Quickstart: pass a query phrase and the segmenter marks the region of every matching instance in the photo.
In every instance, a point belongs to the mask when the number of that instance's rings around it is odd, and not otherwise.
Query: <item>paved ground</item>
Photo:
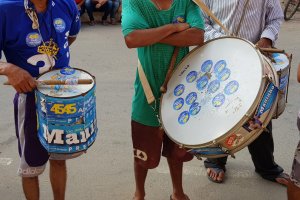
[[[135,76],[136,62],[136,51],[127,49],[124,43],[119,26],[111,26],[105,27],[98,25],[91,27],[84,25],[76,43],[72,46],[71,55],[71,63],[73,67],[84,68],[96,76],[97,80],[97,105],[100,133],[95,144],[91,147],[86,155],[68,162],[69,169],[67,194],[66,199],[113,200],[126,200],[131,199],[134,188],[134,182],[130,135],[130,102],[133,90],[133,81]],[[286,188],[266,181],[256,175],[247,148],[237,153],[237,159],[229,159],[227,178],[224,184],[215,184],[208,181],[203,165],[203,161],[194,160],[186,164],[184,168],[184,186],[187,194],[194,200],[248,200],[252,199],[263,200],[286,200]],[[300,107],[299,101],[300,85],[296,81],[296,64],[300,62],[300,15],[298,14],[294,19],[283,24],[277,47],[294,54],[289,93],[289,101],[285,113],[278,119],[274,121],[275,160],[289,173],[294,150],[299,137],[295,122],[297,111]],[[0,200],[17,200],[24,199],[19,178],[15,175],[19,161],[16,147],[17,143],[15,139],[12,110],[13,89],[7,86],[1,86],[0,103],[1,108],[0,121]],[[171,192],[171,183],[165,158],[162,160],[158,168],[150,171],[146,182],[147,200],[159,200],[168,199]],[[47,171],[40,177],[41,199],[46,200],[53,199]],[[2,77],[1,82],[5,82]]]

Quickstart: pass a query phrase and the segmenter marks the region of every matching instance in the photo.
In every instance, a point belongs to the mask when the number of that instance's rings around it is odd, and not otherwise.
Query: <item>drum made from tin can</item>
[[[278,87],[278,78],[276,73],[273,69],[251,42],[240,38],[230,37],[225,37],[212,40],[206,43],[202,46],[196,48],[187,55],[174,71],[170,80],[167,85],[168,91],[162,95],[161,101],[160,114],[162,125],[167,135],[175,142],[197,156],[204,157],[221,157],[227,155],[232,154],[246,146],[256,138],[257,138],[270,121],[276,108]]]
[[[271,59],[273,68],[275,69],[279,78],[279,86],[278,99],[277,108],[274,114],[273,118],[278,118],[284,111],[286,106],[288,95],[288,88],[289,84],[290,72],[292,56],[284,53],[273,53]]]
[[[50,80],[64,80],[72,82],[72,80],[85,79],[93,79],[92,84],[78,85],[43,85],[39,84],[36,91],[36,100],[38,123],[38,136],[41,143],[49,153],[66,154],[74,154],[83,151],[85,151],[92,145],[96,138],[98,129],[97,127],[96,112],[96,99],[95,90],[96,86],[95,79],[92,75],[87,72],[80,69],[72,68],[64,68],[47,72],[38,77],[37,81]]]

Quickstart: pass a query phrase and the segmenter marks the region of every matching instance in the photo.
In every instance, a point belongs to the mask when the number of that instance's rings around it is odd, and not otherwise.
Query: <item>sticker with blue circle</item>
[[[183,125],[187,123],[190,117],[189,112],[187,111],[182,112],[179,116],[178,119],[179,124]]]
[[[212,60],[207,60],[202,64],[201,69],[201,71],[204,72],[210,72],[211,68],[212,68],[213,64]]]
[[[217,74],[217,78],[221,81],[225,81],[226,80],[230,77],[231,73],[230,69],[226,68],[224,68],[221,72]]]
[[[208,86],[208,92],[212,94],[216,92],[220,87],[220,81],[219,80],[215,80],[211,82],[210,82]]]
[[[175,87],[174,91],[174,95],[177,96],[181,96],[179,95],[183,94],[184,90],[185,90],[185,86],[183,84],[179,84],[179,85]]]
[[[186,78],[186,81],[189,83],[191,83],[196,80],[197,76],[198,75],[196,71],[193,71],[189,72]]]
[[[239,86],[239,83],[236,81],[234,80],[230,82],[225,86],[224,91],[226,95],[230,95],[234,93],[238,90]]]
[[[225,95],[221,93],[220,93],[214,97],[212,101],[213,106],[215,107],[219,107],[223,105],[225,101]]]
[[[70,75],[74,74],[76,70],[72,68],[68,67],[66,67],[60,70],[60,72],[61,74],[66,75]]]
[[[197,93],[195,92],[190,92],[192,93],[188,94],[185,100],[187,105],[192,105],[197,99]]]
[[[272,54],[273,58],[279,57],[281,55],[278,53],[274,53]]]
[[[55,18],[57,19],[54,19],[53,23],[54,27],[55,28],[57,32],[62,33],[66,28],[66,24],[63,19],[59,18]]]
[[[173,104],[173,109],[175,110],[179,110],[183,107],[184,103],[184,99],[182,98],[178,98],[178,100],[177,98]]]
[[[277,65],[278,64],[284,64],[284,61],[282,59],[278,58],[274,58],[274,59]]]
[[[225,60],[221,60],[217,62],[214,67],[214,71],[217,75],[218,74],[221,72],[222,72],[222,70],[226,68],[226,64],[227,65]]]
[[[35,47],[41,44],[42,40],[42,38],[39,33],[33,32],[28,34],[27,33],[26,40],[26,44],[30,47]]]
[[[209,80],[208,76],[204,75],[206,76],[203,76],[199,79],[197,81],[197,86],[196,84],[197,89],[201,91],[202,90],[207,86]]]
[[[191,116],[195,116],[196,115],[200,112],[201,108],[200,104],[196,102],[194,103],[190,106],[189,112]]]

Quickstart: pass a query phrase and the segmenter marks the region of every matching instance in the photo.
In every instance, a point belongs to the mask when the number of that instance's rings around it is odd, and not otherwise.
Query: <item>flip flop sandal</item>
[[[285,179],[286,181],[290,181],[290,178],[288,174],[284,173],[280,173],[274,180],[274,182],[276,182],[282,185],[287,185],[283,183],[282,183],[278,180],[276,179]]]
[[[208,168],[213,171],[215,171],[213,172],[219,175],[221,172],[225,173],[225,171],[223,169],[219,168]],[[215,180],[210,176],[209,175],[207,172],[207,176],[209,180],[215,183],[221,183],[224,181],[222,180]]]

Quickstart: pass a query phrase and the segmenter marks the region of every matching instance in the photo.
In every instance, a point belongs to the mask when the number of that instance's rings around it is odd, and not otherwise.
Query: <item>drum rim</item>
[[[91,76],[93,80],[93,84],[94,84],[92,88],[86,92],[79,95],[68,97],[57,97],[51,96],[47,94],[45,94],[38,89],[38,86],[35,90],[35,92],[37,92],[45,96],[46,97],[62,99],[69,99],[76,98],[81,96],[85,96],[91,91],[94,89],[95,89],[96,84],[96,80],[95,76],[92,75],[92,74],[85,70],[78,68],[71,68],[79,71],[82,71],[86,73]],[[58,69],[53,69],[42,73],[38,76],[37,76],[36,80],[37,80],[42,76],[47,73],[54,71],[60,70],[64,68],[60,68]]]
[[[162,128],[163,128],[165,132],[172,141],[183,147],[192,148],[199,148],[206,147],[219,144],[221,141],[228,137],[231,133],[235,131],[239,128],[238,125],[246,123],[249,119],[249,115],[250,117],[255,111],[257,106],[260,101],[260,97],[262,96],[264,91],[263,89],[265,84],[264,77],[264,71],[263,66],[262,69],[262,80],[259,88],[260,88],[258,93],[256,96],[255,100],[252,104],[248,110],[238,123],[225,133],[222,135],[211,141],[202,144],[194,145],[189,145],[181,143],[173,138],[168,132],[165,128],[163,121],[161,117],[162,115],[161,111],[164,94],[161,95],[159,114]],[[259,50],[258,50],[254,44],[247,40],[242,38],[231,36],[225,36],[223,37],[215,38],[211,40],[204,42],[203,46],[198,46],[191,50],[177,65],[175,70],[173,70],[171,77],[173,76],[174,72],[178,69],[177,67],[179,66],[187,59],[188,55],[189,55],[208,44],[217,40],[224,39],[236,39],[241,40],[247,43],[251,46],[252,46],[258,56],[262,67],[264,63],[264,60],[262,56],[262,55]]]

